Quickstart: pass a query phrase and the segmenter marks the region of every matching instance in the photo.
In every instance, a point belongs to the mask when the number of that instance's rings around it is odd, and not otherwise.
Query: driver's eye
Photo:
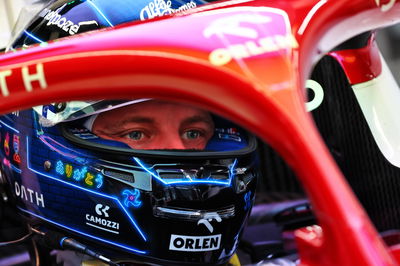
[[[139,140],[143,137],[143,133],[140,131],[133,131],[129,133],[128,132],[127,137],[133,140]]]
[[[184,138],[189,139],[196,139],[200,137],[201,135],[201,134],[199,131],[195,130],[188,130],[190,131],[186,131],[184,134]]]

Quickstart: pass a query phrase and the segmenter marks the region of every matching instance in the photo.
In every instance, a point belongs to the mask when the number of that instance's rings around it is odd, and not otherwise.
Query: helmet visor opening
[[[54,121],[61,121],[60,125],[64,136],[69,140],[77,145],[95,151],[101,151],[109,153],[146,156],[147,155],[187,157],[218,157],[247,155],[256,149],[256,138],[239,126],[230,121],[205,110],[184,104],[150,99],[142,99],[133,101],[108,101],[86,102],[79,105],[84,108],[76,108],[73,112],[70,104],[64,104],[64,110],[53,116]],[[79,106],[74,102],[74,107]]]

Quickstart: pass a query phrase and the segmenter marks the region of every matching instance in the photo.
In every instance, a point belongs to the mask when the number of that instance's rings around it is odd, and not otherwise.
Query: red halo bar
[[[0,112],[4,113],[45,103],[79,99],[137,97],[150,97],[180,100],[208,108],[243,125],[274,147],[293,168],[306,191],[311,201],[320,226],[302,229],[297,232],[298,246],[302,265],[396,265],[395,257],[384,244],[335,164],[304,106],[304,85],[313,64],[325,53],[348,38],[368,30],[390,25],[400,21],[400,0],[313,1],[309,0],[280,1],[240,0],[207,5],[186,13],[143,23],[134,23],[111,29],[83,35],[19,52],[5,54],[0,57],[0,83],[1,89]]]

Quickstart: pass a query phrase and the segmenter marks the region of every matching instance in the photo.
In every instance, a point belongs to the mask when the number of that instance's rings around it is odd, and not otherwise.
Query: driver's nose
[[[163,136],[160,140],[160,148],[163,149],[186,149],[186,148],[179,134],[173,134],[171,133],[167,135],[169,136]]]

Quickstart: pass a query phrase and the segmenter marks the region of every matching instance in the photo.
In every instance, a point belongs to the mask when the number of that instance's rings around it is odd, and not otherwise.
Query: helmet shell
[[[179,152],[152,156],[148,154],[111,152],[88,148],[81,143],[72,141],[65,136],[71,133],[90,140],[94,136],[76,122],[62,123],[47,127],[41,125],[39,114],[32,109],[9,114],[0,117],[1,126],[0,131],[2,166],[19,211],[31,223],[38,223],[74,237],[99,249],[114,258],[129,260],[138,260],[166,264],[192,263],[197,264],[214,264],[225,263],[234,253],[254,201],[257,172],[254,143],[239,153],[232,151],[212,157],[212,152],[205,156],[196,157],[196,151],[190,158],[179,156]],[[216,127],[216,132],[238,132],[230,128]]]
[[[113,27],[120,24],[133,21],[141,21],[180,12],[194,8],[207,2],[202,0],[116,0],[112,1],[104,0],[60,0],[58,1],[53,1],[34,17],[28,25],[17,35],[12,40],[9,49],[29,46],[37,43],[41,43],[98,29],[109,27]]]

